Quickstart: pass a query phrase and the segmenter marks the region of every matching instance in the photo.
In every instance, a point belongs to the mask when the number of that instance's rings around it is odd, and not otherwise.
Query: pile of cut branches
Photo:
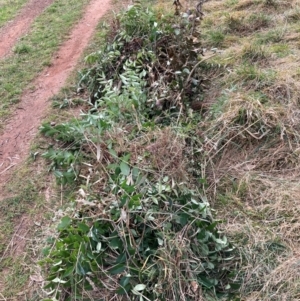
[[[194,134],[198,124],[197,118],[191,118],[189,107],[201,102],[203,75],[198,67],[202,59],[202,51],[199,39],[199,26],[200,18],[197,14],[163,15],[157,11],[135,4],[119,15],[114,22],[114,30],[103,49],[87,56],[86,61],[89,66],[80,73],[79,89],[89,90],[89,109],[81,118],[58,125],[44,124],[40,131],[57,142],[43,156],[51,161],[50,167],[54,172],[60,184],[76,185],[78,191],[74,197],[71,213],[63,217],[58,227],[58,233],[53,245],[46,248],[43,263],[48,269],[47,286],[54,300],[74,300],[80,298],[96,298],[122,300],[199,300],[206,297],[229,296],[237,286],[234,280],[234,249],[227,240],[226,236],[217,229],[218,222],[214,220],[204,191],[199,184],[199,175],[188,170],[193,166],[194,170],[199,168]]]

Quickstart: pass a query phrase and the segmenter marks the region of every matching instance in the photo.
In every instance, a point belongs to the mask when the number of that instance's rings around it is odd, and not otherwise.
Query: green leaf
[[[109,270],[109,272],[112,276],[113,275],[119,274],[125,271],[126,267],[126,265],[124,264],[120,264],[122,263],[115,265],[114,267]]]
[[[130,152],[129,154],[126,155],[122,157],[122,161],[126,163],[128,163],[129,160],[131,156]]]
[[[49,247],[45,247],[47,248],[43,248],[42,251],[43,256],[45,256],[45,257],[49,255],[51,248]]]
[[[223,239],[219,238],[217,238],[216,237],[215,242],[219,244],[226,245],[227,244],[227,240],[225,236]]]
[[[199,281],[203,286],[209,289],[213,288],[214,285],[213,281],[204,276],[200,276],[199,279],[200,277]]]
[[[88,265],[83,263],[78,260],[77,264],[76,265],[76,273],[80,275],[84,275],[83,276],[87,274],[90,270],[88,266]]]
[[[57,266],[61,265],[62,261],[63,260],[59,260],[59,261],[53,264],[52,266]]]
[[[125,263],[127,258],[126,255],[126,253],[121,253],[118,257],[116,261],[116,263]]]
[[[121,175],[122,174],[126,176],[128,176],[130,173],[130,168],[128,164],[124,162],[121,162],[120,167],[121,171]]]
[[[65,229],[70,226],[70,225],[72,221],[72,219],[70,217],[66,216],[62,218],[60,223],[57,228],[60,232],[61,231]]]
[[[65,281],[57,277],[52,280],[53,283],[63,283],[63,284],[67,282],[68,281]]]
[[[110,247],[113,249],[118,249],[122,243],[122,242],[119,237],[114,237],[116,238],[112,238],[109,244],[109,248]]]
[[[133,290],[138,291],[143,291],[146,287],[146,285],[144,284],[139,284],[135,286]]]
[[[90,229],[86,224],[78,222],[80,223],[78,223],[78,227],[84,234],[85,232],[85,234],[89,232]]]
[[[124,276],[123,276],[120,281],[120,285],[124,287],[128,284],[130,280],[130,276],[126,276],[128,275]]]
[[[72,274],[74,270],[74,266],[69,266],[71,267],[67,268],[62,276],[62,278],[68,277],[68,276]]]

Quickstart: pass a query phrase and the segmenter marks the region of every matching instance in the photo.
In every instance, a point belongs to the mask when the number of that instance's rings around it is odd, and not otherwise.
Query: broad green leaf
[[[121,171],[121,175],[122,174],[126,176],[128,176],[130,172],[130,168],[128,164],[124,162],[121,162],[120,167]]]
[[[216,237],[215,242],[220,244],[225,245],[227,243],[227,239],[224,237],[223,239],[217,238]]]
[[[59,261],[53,264],[53,266],[57,266],[61,264],[62,262],[62,260]]]
[[[72,274],[74,270],[74,268],[76,267],[72,266],[68,268],[67,268],[62,276],[62,278],[64,278]]]
[[[57,228],[60,232],[61,231],[65,229],[71,224],[72,220],[70,217],[66,216],[62,218],[60,223]]]
[[[90,229],[86,224],[78,222],[80,223],[77,224],[79,229],[84,233],[88,233]]]
[[[119,237],[114,237],[116,238],[112,238],[110,241],[109,246],[110,247],[113,249],[118,249],[122,243]]]
[[[86,275],[89,271],[89,268],[88,268],[86,263],[84,267],[84,264],[79,261],[78,261],[76,265],[76,273],[80,275],[84,275],[82,276]]]
[[[124,287],[128,284],[130,280],[130,275],[129,277],[127,276],[123,276],[120,281],[120,285],[122,285]]]
[[[203,286],[209,289],[213,288],[214,284],[212,280],[207,278],[208,277],[202,276],[198,277],[200,278],[199,281]]]
[[[119,274],[123,272],[126,268],[126,265],[124,264],[118,264],[116,265],[112,268],[109,270],[109,272],[112,276],[113,275]]]
[[[49,247],[44,248],[42,249],[42,253],[45,257],[49,255],[51,248]]]
[[[126,163],[128,163],[129,160],[131,156],[130,152],[129,154],[126,155],[122,157],[122,161]]]

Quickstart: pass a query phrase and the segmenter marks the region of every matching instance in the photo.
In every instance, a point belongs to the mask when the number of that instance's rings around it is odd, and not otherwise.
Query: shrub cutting
[[[199,30],[202,12],[196,9],[192,12],[177,14],[165,14],[137,3],[116,17],[107,36],[107,43],[102,49],[86,57],[87,68],[80,72],[78,91],[88,91],[87,109],[80,118],[58,125],[45,124],[40,128],[43,134],[53,139],[53,144],[43,156],[51,162],[50,166],[60,184],[76,187],[69,215],[64,216],[58,226],[58,235],[44,251],[45,257],[42,262],[47,274],[49,300],[108,300],[112,298],[116,300],[198,300],[202,299],[213,300],[219,296],[228,297],[236,290],[234,248],[218,228],[218,221],[214,220],[205,193],[205,179],[201,177],[201,159],[198,140],[195,135],[201,114],[194,115],[193,111],[202,110],[202,92],[207,79],[199,67],[204,60],[201,47]]]

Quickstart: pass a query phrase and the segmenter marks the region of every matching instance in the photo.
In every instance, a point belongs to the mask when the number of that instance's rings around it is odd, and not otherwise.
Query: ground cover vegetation
[[[57,182],[69,192],[60,198],[66,202],[62,210],[48,210],[54,214],[53,221],[63,216],[56,229],[49,228],[37,238],[41,243],[43,235],[52,236],[45,241],[41,264],[48,277],[47,300],[81,300],[116,299],[215,300],[219,298],[230,300],[296,300],[300,299],[299,272],[299,99],[299,1],[240,0],[216,1],[210,0],[203,5],[205,15],[200,25],[194,22],[194,11],[181,10],[183,14],[176,17],[161,12],[166,8],[170,11],[170,3],[157,3],[158,10],[141,10],[137,6],[118,17],[116,22],[111,24],[105,47],[86,57],[87,68],[80,72],[80,79],[75,91],[64,97],[55,99],[55,105],[62,108],[84,102],[82,118],[55,125],[44,124],[41,129],[43,134],[50,137],[51,146],[44,154],[56,176]],[[2,220],[12,225],[15,211],[20,216],[30,207],[23,204],[26,198],[39,202],[39,180],[28,182],[20,198],[10,198],[5,209],[12,213]],[[14,274],[7,282],[28,268],[21,260],[14,265]],[[191,49],[197,50],[190,57],[180,56],[182,47],[188,54]],[[24,285],[26,279],[19,278],[15,285]],[[189,45],[185,39],[187,31],[192,41]],[[157,42],[167,33],[163,46]],[[2,248],[9,267],[6,249]],[[201,30],[201,39],[194,29]],[[177,58],[187,64],[176,63]]]
[[[1,229],[0,240],[0,269],[1,273],[0,286],[0,299],[7,300],[40,300],[40,281],[42,281],[40,274],[40,270],[36,263],[39,252],[40,241],[44,239],[44,233],[41,226],[44,219],[50,219],[52,213],[44,214],[47,206],[51,207],[49,198],[46,201],[41,192],[48,188],[44,185],[50,180],[46,169],[42,167],[40,163],[29,159],[27,163],[19,169],[14,177],[13,182],[6,186],[6,190],[10,196],[1,200],[0,205],[0,225]],[[47,211],[50,211],[48,207]]]
[[[12,19],[17,13],[22,6],[28,1],[26,0],[12,0],[14,1],[8,0],[1,0],[0,3],[1,10],[0,11],[0,28],[8,21]]]
[[[108,32],[106,46],[86,57],[87,68],[81,71],[77,90],[87,90],[89,94],[87,111],[79,118],[58,125],[44,124],[40,130],[45,136],[53,138],[53,144],[43,156],[51,162],[50,167],[54,172],[58,183],[64,185],[77,185],[78,194],[74,194],[69,214],[63,217],[58,226],[59,234],[44,252],[46,256],[41,265],[49,268],[46,287],[52,299],[67,300],[99,298],[105,300],[112,297],[118,300],[193,300],[206,296],[212,300],[221,296],[231,296],[238,284],[235,280],[235,250],[218,227],[218,221],[213,217],[204,189],[206,180],[202,178],[198,141],[195,135],[201,115],[194,115],[190,107],[201,111],[201,93],[204,77],[201,70],[197,68],[204,59],[199,38],[200,13],[178,15],[170,14],[164,15],[156,10],[137,3],[124,12],[118,15],[113,23],[113,30]]]
[[[15,107],[14,104],[18,103],[21,95],[25,88],[35,89],[29,84],[36,76],[40,72],[51,63],[52,55],[65,38],[71,27],[80,17],[84,8],[88,1],[85,1],[55,1],[34,21],[28,34],[22,37],[15,47],[12,54],[6,58],[0,61],[0,95],[1,99],[0,110],[0,126],[4,124],[4,121]]]
[[[202,147],[207,151],[206,179],[209,184],[208,192],[213,207],[226,221],[222,226],[228,237],[240,250],[242,263],[239,274],[242,278],[241,297],[246,300],[299,300],[298,250],[299,246],[298,230],[299,192],[299,69],[297,61],[299,54],[299,20],[293,19],[299,12],[299,1],[241,1],[210,1],[205,4],[206,14],[202,24],[203,46],[218,48],[218,54],[206,63],[206,69],[211,72],[214,85],[204,94],[209,109],[203,122],[202,133],[205,142]],[[256,21],[252,23],[254,16]]]
[[[43,191],[48,189],[49,176],[41,163],[35,160],[40,150],[37,146],[41,144],[37,140],[33,146],[33,151],[24,165],[17,169],[11,183],[7,183],[1,194],[0,217],[0,226],[1,230],[0,241],[0,269],[1,273],[0,286],[0,299],[19,300],[40,300],[38,291],[40,287],[37,282],[31,279],[38,279],[39,270],[36,268],[37,246],[40,240],[42,213],[51,206],[43,196]],[[36,76],[39,71],[49,63],[54,51],[64,39],[71,26],[80,16],[86,2],[59,1],[53,3],[35,23],[25,37],[20,40],[11,56],[0,61],[0,80],[1,108],[0,127],[5,125],[4,119],[16,108],[15,104],[19,99],[21,93],[27,88],[31,78]],[[5,12],[6,7],[16,12],[21,5],[21,1],[2,1],[0,14]],[[27,47],[21,45],[30,45],[29,52],[24,51]],[[5,20],[12,19],[12,15]]]

